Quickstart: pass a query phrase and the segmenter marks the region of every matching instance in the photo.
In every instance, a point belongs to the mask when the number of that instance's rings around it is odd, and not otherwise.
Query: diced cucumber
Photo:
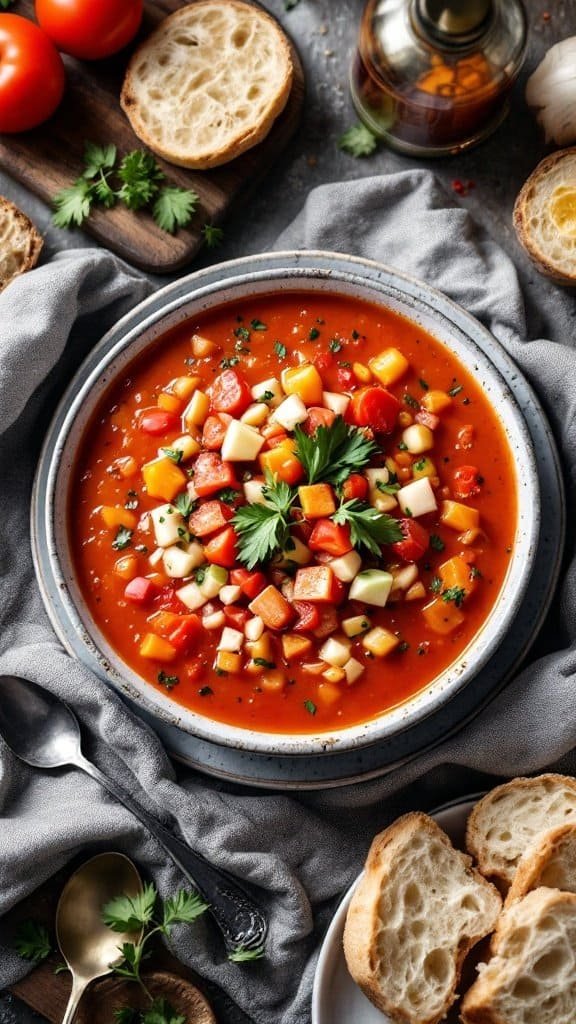
[[[164,504],[154,509],[149,513],[152,521],[155,535],[156,544],[162,548],[166,548],[178,543],[182,537],[181,531],[185,531],[185,524],[182,516],[172,504]]]
[[[371,628],[371,622],[367,616],[353,616],[342,621],[342,628],[347,637],[352,638],[362,635]]]
[[[349,639],[343,636],[332,636],[327,639],[318,652],[320,658],[328,664],[334,666],[343,667],[350,658],[350,648],[351,644]]]
[[[207,601],[218,596],[223,586],[226,585],[228,578],[228,571],[222,567],[211,564],[207,569],[199,586],[200,591]]]
[[[343,667],[346,675],[347,683],[350,685],[357,681],[363,673],[366,667],[361,662],[354,658],[350,658]]]
[[[334,559],[328,563],[337,578],[343,582],[351,582],[359,572],[362,564],[361,556],[355,551],[351,551],[343,555]]]
[[[393,582],[393,577],[388,571],[372,569],[363,571],[357,575],[351,585],[349,593],[349,600],[355,600],[380,607],[385,607]]]
[[[208,599],[201,591],[197,583],[193,581],[178,590],[176,594],[180,601],[191,611],[195,611],[207,603]]]
[[[275,410],[270,419],[278,423],[288,432],[292,432],[298,424],[303,422],[307,419],[308,413],[305,405],[301,398],[296,394],[292,394],[285,398]]]
[[[437,504],[434,492],[428,477],[424,477],[413,482],[401,488],[397,494],[397,499],[404,514],[411,517],[417,517],[437,510]]]
[[[324,406],[332,411],[337,415],[344,415],[350,402],[349,396],[325,391],[323,394],[323,402]]]
[[[257,402],[266,401],[267,404],[272,407],[278,406],[283,397],[283,391],[280,382],[277,378],[269,378],[251,388],[251,392],[253,399]],[[272,394],[272,397],[267,397],[264,400],[264,396]]]
[[[221,454],[224,461],[232,461],[251,462],[256,458],[266,440],[254,427],[233,419],[229,424],[223,441]]]
[[[244,633],[227,626],[223,628],[217,650],[222,651],[226,651],[230,653],[236,653],[241,650],[244,643]]]
[[[172,578],[183,578],[190,575],[194,569],[203,564],[205,560],[202,545],[197,542],[192,542],[184,548],[177,546],[172,546],[164,550],[163,559],[164,568],[168,576]]]
[[[246,501],[250,504],[266,504],[266,500],[263,493],[263,489],[266,483],[262,480],[249,480],[243,483],[243,487],[244,494]]]
[[[305,566],[309,564],[312,559],[312,553],[306,545],[296,537],[291,537],[286,548],[274,560],[274,565],[279,568],[289,568],[294,565]]]

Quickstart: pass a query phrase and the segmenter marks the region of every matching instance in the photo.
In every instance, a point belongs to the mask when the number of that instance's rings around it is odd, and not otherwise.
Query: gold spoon
[[[142,881],[134,864],[124,855],[117,853],[104,853],[94,857],[81,866],[70,878],[61,894],[56,913],[56,931],[59,947],[72,975],[72,990],[62,1024],[71,1024],[84,991],[92,981],[111,972],[114,965],[120,963],[123,958],[118,948],[125,942],[134,942],[139,936],[132,934],[124,934],[113,931],[103,923],[101,915],[103,905],[120,894],[135,896],[142,890]]]

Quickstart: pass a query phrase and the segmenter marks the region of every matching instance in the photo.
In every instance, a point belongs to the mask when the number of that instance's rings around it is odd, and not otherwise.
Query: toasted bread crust
[[[566,159],[572,159],[576,169],[576,147],[558,151],[548,156],[541,161],[526,181],[516,199],[513,214],[513,223],[518,239],[539,272],[563,286],[576,286],[576,274],[563,269],[559,263],[553,260],[543,248],[530,224],[533,208],[536,202],[535,191],[539,184]]]
[[[454,1001],[463,962],[470,948],[491,931],[500,909],[500,899],[496,890],[472,866],[471,858],[454,849],[448,837],[431,818],[421,813],[409,813],[374,838],[367,857],[365,873],[353,895],[347,917],[344,934],[344,951],[350,973],[369,1000],[397,1024],[439,1024]],[[479,908],[476,921],[477,927],[471,935],[461,929],[456,947],[452,952],[453,966],[453,978],[445,983],[446,992],[442,1005],[433,1012],[426,1010],[409,1012],[392,1000],[386,985],[380,984],[379,967],[382,963],[387,971],[393,971],[386,949],[378,946],[378,935],[382,926],[379,916],[380,896],[393,881],[398,855],[415,837],[422,838],[423,843],[439,843],[449,851],[457,874],[464,872],[467,880],[473,885],[476,895],[482,891],[486,898],[483,916]],[[488,913],[488,903],[493,911]]]
[[[263,140],[288,101],[293,81],[293,66],[290,46],[286,37],[275,20],[262,9],[242,0],[197,0],[166,18],[151,35],[136,51],[128,66],[121,93],[120,101],[136,135],[152,150],[169,162],[192,169],[209,169],[231,161]],[[259,117],[246,117],[246,124],[228,132],[223,142],[215,140],[209,148],[198,146],[195,150],[194,143],[179,145],[174,141],[167,145],[146,123],[146,114],[138,94],[139,67],[146,56],[153,63],[156,46],[171,32],[176,32],[179,26],[190,26],[203,11],[219,8],[237,12],[239,18],[260,21],[274,38],[276,63],[281,72],[281,79],[277,87],[272,90],[265,110]],[[251,70],[247,65],[243,73],[250,78]],[[154,73],[161,74],[161,69],[157,67]]]
[[[519,863],[511,886],[505,899],[505,908],[531,891],[539,887],[555,888],[570,892],[576,892],[576,823],[569,823],[552,829],[537,837],[524,853]],[[560,867],[563,860],[574,877],[568,885],[566,877],[553,879],[555,863]]]
[[[14,278],[36,266],[43,246],[43,240],[33,223],[17,206],[4,197],[0,196],[0,292],[4,289]]]

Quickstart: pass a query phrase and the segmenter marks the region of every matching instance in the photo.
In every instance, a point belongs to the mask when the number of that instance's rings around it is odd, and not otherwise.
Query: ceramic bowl
[[[33,503],[33,545],[38,576],[48,612],[57,632],[67,649],[147,714],[203,740],[261,754],[302,755],[344,751],[386,741],[434,713],[464,687],[469,686],[503,640],[518,611],[530,579],[540,528],[539,484],[531,438],[521,412],[502,376],[473,339],[482,329],[472,317],[429,286],[376,263],[333,254],[308,252],[271,254],[244,258],[194,273],[154,294],[117,323],[102,339],[79,370],[63,398],[47,436],[39,467]],[[403,704],[363,724],[316,734],[286,735],[247,730],[217,722],[180,706],[145,682],[115,653],[90,617],[75,578],[66,526],[68,493],[82,435],[104,393],[133,360],[172,327],[220,305],[254,295],[292,291],[351,295],[395,310],[420,325],[451,350],[478,381],[496,411],[513,454],[518,500],[517,534],[505,582],[487,621],[458,659],[428,685]]]

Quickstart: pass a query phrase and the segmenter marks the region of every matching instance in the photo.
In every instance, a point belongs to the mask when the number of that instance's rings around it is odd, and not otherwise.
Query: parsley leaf
[[[282,481],[275,481],[268,475],[266,486],[261,490],[267,504],[256,503],[240,507],[231,522],[239,537],[239,559],[250,571],[258,564],[267,562],[276,551],[285,549],[290,536],[290,524],[289,517],[290,509],[296,497],[296,491]]]
[[[453,602],[457,608],[460,608],[466,596],[466,591],[463,587],[453,586],[442,593],[442,600],[445,602]]]
[[[199,201],[198,195],[193,191],[171,186],[167,186],[162,188],[154,202],[152,210],[154,219],[161,229],[171,234],[176,233],[177,229],[186,227],[191,221]]]
[[[195,506],[195,502],[191,500],[187,492],[183,492],[176,497],[173,504],[183,517],[186,518],[191,514]]]
[[[308,335],[308,339],[311,341],[315,341],[319,336],[320,335],[320,331],[316,327],[312,327],[314,328],[311,328]]]
[[[397,493],[400,488],[400,484],[395,479],[393,482],[390,478],[386,484],[382,481],[376,481],[376,489],[382,493],[393,496]]]
[[[241,495],[239,491],[231,487],[227,487],[222,489],[215,494],[216,499],[228,505],[234,505]]]
[[[142,926],[149,924],[153,917],[157,898],[157,892],[153,884],[145,884],[141,892],[132,897],[124,894],[115,897],[103,906],[101,915],[104,923],[108,927],[117,932],[126,933],[138,931]]]
[[[138,210],[148,205],[158,192],[159,184],[165,177],[152,154],[141,150],[134,150],[126,155],[122,160],[117,173],[122,185],[117,195],[130,210]]]
[[[113,1012],[114,1019],[117,1024],[137,1024],[138,1017],[138,1013],[135,1009],[128,1007],[123,1007],[119,1008],[116,1008]]]
[[[262,395],[258,396],[257,402],[263,403],[267,403],[274,399],[274,392],[269,390],[265,390]]]
[[[219,366],[223,369],[227,369],[235,366],[241,361],[237,355],[232,357],[227,357],[220,360]]]
[[[99,146],[91,142],[86,142],[84,148],[84,158],[85,168],[82,176],[88,179],[93,179],[99,176],[101,171],[112,170],[116,164],[117,156],[117,150],[115,145],[111,144],[103,146]]]
[[[178,464],[182,461],[183,455],[183,451],[180,449],[176,449],[165,447],[162,450],[164,456],[173,462]]]
[[[112,548],[115,550],[123,550],[129,546],[131,542],[133,531],[125,526],[120,526],[112,543]]]
[[[434,550],[441,552],[445,549],[445,544],[441,537],[435,533],[430,536],[430,547]]]
[[[359,122],[348,129],[340,138],[338,143],[339,148],[356,158],[369,156],[377,149],[378,141],[375,135],[363,124]]]
[[[340,340],[336,338],[332,338],[329,343],[329,349],[332,353],[336,353],[340,352],[342,348],[342,344]]]
[[[53,949],[46,927],[32,920],[22,921],[17,929],[14,938],[13,946],[18,955],[24,959],[36,962],[40,962],[48,957]]]
[[[90,182],[81,176],[70,186],[59,191],[53,199],[54,214],[52,219],[56,227],[65,229],[74,226],[81,226],[83,222],[90,214],[93,200],[93,194]]]
[[[191,923],[208,909],[208,905],[196,892],[184,890],[179,890],[175,896],[168,899],[164,902],[163,909],[163,929],[169,929],[173,924]]]
[[[432,593],[437,594],[441,592],[442,587],[442,583],[441,579],[437,576],[433,576],[430,582],[430,589]]]
[[[377,557],[381,555],[381,546],[403,540],[403,532],[396,519],[357,499],[353,499],[342,504],[332,517],[333,521],[340,525],[349,525],[351,541],[355,547],[362,546]]]
[[[251,320],[251,325],[252,330],[257,331],[266,331],[268,328],[267,324],[256,318]]]
[[[331,426],[319,426],[312,436],[307,434],[297,425],[294,432],[297,445],[295,454],[304,467],[309,484],[321,481],[339,485],[351,474],[367,464],[373,456],[380,451],[378,445],[367,437],[362,430],[354,426],[346,424],[342,416],[337,416]]]
[[[276,663],[261,657],[257,657],[252,659],[253,663],[258,666],[268,669],[272,669],[276,668]]]
[[[221,245],[224,237],[224,232],[222,228],[205,222],[201,230],[205,243],[208,248],[215,248]]]
[[[256,949],[248,949],[242,946],[239,946],[228,954],[228,960],[235,963],[251,962],[261,959],[265,956],[265,950],[264,946],[257,947]]]
[[[166,999],[159,997],[152,1002],[149,1008],[143,1011],[140,1016],[141,1024],[186,1024],[186,1017],[178,1013]]]
[[[274,341],[274,351],[280,360],[284,360],[287,355],[287,349],[286,345],[278,341]]]

